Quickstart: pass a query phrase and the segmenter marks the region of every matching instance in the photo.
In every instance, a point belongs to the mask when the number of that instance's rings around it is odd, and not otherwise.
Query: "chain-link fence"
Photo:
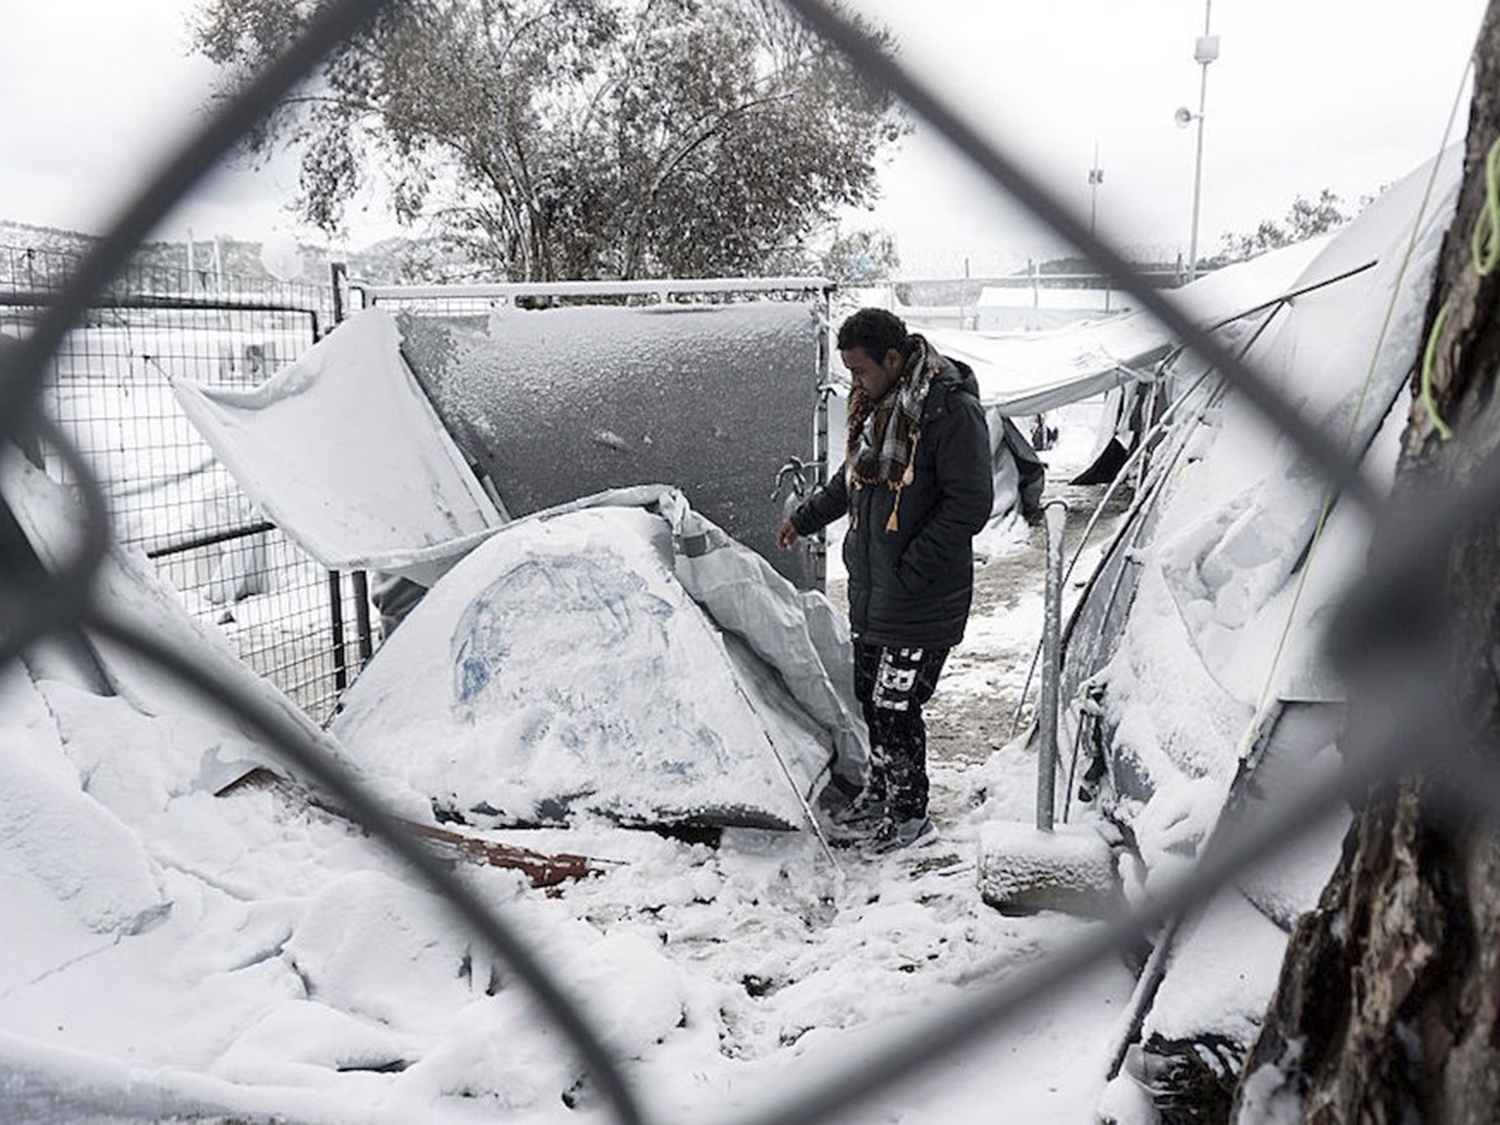
[[[170,385],[176,378],[215,388],[252,387],[308,350],[329,326],[332,312],[329,287],[227,276],[207,270],[132,264],[101,292],[49,361],[40,402],[92,466],[112,514],[115,537],[146,555],[196,618],[220,628],[238,654],[318,721],[326,720],[371,638],[356,635],[357,622],[369,620],[357,610],[355,583],[325,571],[258,512],[179,408]],[[0,247],[0,333],[22,340],[77,265],[77,258],[40,249]],[[77,485],[76,476],[54,450],[45,452],[44,466],[60,483]]]
[[[1411,768],[1410,747],[1423,747],[1423,773],[1454,809],[1469,816],[1492,817],[1500,781],[1492,764],[1465,758],[1462,773],[1454,765],[1475,724],[1448,706],[1435,646],[1410,639],[1408,606],[1433,607],[1431,580],[1458,537],[1490,519],[1500,505],[1500,458],[1484,458],[1463,489],[1427,495],[1395,514],[1338,439],[1313,427],[1249,367],[1166,297],[1134,275],[1126,261],[864,34],[819,0],[787,0],[812,26],[968,154],[973,161],[1174,333],[1283,433],[1349,502],[1379,517],[1388,527],[1376,566],[1345,603],[1333,633],[1347,670],[1379,675],[1380,713],[1363,715],[1359,739],[1338,772],[1291,795],[1266,818],[1204,848],[1190,873],[1149,902],[1022,973],[967,988],[962,996],[865,1051],[858,1060],[826,1068],[794,1089],[769,1098],[748,1120],[789,1124],[822,1120],[869,1103],[922,1069],[1004,1026],[1097,962],[1134,947],[1140,935],[1193,908],[1368,786]],[[111,608],[94,599],[90,581],[108,545],[106,493],[68,436],[39,412],[51,363],[69,331],[82,323],[139,241],[180,195],[327,53],[386,6],[369,0],[337,0],[320,8],[305,36],[214,117],[123,216],[118,225],[68,277],[8,364],[0,384],[0,415],[7,442],[47,443],[72,475],[90,519],[71,559],[40,583],[16,576],[4,602],[0,665],[54,631],[80,627],[134,651],[249,723],[294,766],[378,834],[437,890],[529,987],[578,1053],[600,1094],[623,1123],[643,1121],[644,1109],[610,1050],[505,915],[496,913],[408,833],[315,745],[276,713],[243,696],[154,639],[119,623]],[[1400,648],[1384,642],[1405,636]]]

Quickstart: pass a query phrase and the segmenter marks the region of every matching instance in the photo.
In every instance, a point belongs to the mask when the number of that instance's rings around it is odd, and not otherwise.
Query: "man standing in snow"
[[[778,527],[777,542],[784,550],[847,513],[850,523],[843,545],[854,656],[855,689],[869,729],[872,757],[865,787],[836,821],[879,852],[904,847],[930,833],[922,708],[931,695],[950,649],[962,639],[973,594],[972,539],[990,517],[993,495],[989,436],[972,370],[945,357],[890,312],[868,307],[851,315],[839,328],[837,344],[852,381],[844,464]]]

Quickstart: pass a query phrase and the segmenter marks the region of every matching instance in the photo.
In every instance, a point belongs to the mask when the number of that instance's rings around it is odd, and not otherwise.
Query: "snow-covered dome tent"
[[[645,488],[612,492],[514,522],[495,534],[438,581],[347,693],[332,731],[376,784],[398,801],[429,801],[440,817],[488,826],[556,824],[582,811],[636,825],[798,827],[833,766],[856,776],[866,753],[849,688],[847,637],[831,606],[819,595],[799,592],[759,557],[693,511],[673,488]]]

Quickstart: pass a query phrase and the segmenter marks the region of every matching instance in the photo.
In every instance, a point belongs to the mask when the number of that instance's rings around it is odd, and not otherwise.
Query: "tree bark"
[[[1343,856],[1317,907],[1296,925],[1262,1032],[1246,1063],[1236,1100],[1236,1119],[1244,1123],[1298,1119],[1318,1125],[1500,1121],[1500,836],[1494,818],[1455,818],[1440,806],[1430,781],[1416,774],[1370,793],[1346,839]],[[1485,207],[1485,156],[1500,134],[1500,0],[1491,0],[1476,46],[1475,84],[1457,213],[1445,239],[1424,332],[1431,333],[1441,307],[1448,305],[1447,323],[1436,354],[1432,384],[1437,412],[1455,431],[1447,441],[1416,395],[1396,476],[1398,493],[1433,485],[1464,488],[1478,465],[1500,445],[1500,397],[1494,394],[1500,359],[1500,271],[1481,278],[1475,267],[1469,241]],[[1493,519],[1458,538],[1433,589],[1443,609],[1442,649],[1434,665],[1411,673],[1445,679],[1448,700],[1469,725],[1464,745],[1494,761],[1500,742],[1500,520]],[[1426,748],[1413,745],[1410,759],[1420,761]],[[1363,689],[1357,680],[1351,690],[1357,706]]]

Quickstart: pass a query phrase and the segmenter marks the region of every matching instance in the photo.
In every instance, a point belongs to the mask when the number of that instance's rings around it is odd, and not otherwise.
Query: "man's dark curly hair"
[[[889,349],[894,349],[904,358],[909,348],[909,336],[904,322],[889,311],[877,308],[861,308],[844,320],[838,331],[837,345],[840,352],[861,347],[876,362],[883,361]]]

